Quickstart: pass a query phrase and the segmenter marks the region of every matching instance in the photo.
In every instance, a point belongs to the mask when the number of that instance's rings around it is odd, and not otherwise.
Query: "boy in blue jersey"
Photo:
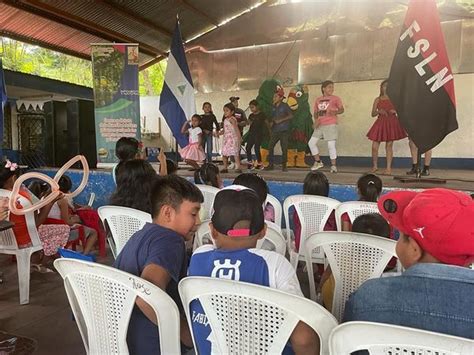
[[[282,255],[268,250],[256,249],[257,241],[265,236],[266,228],[262,206],[258,196],[253,190],[238,185],[234,185],[218,192],[214,202],[214,212],[210,226],[212,237],[215,245],[205,245],[197,249],[192,256],[188,272],[189,276],[207,276],[227,279],[257,284],[274,288],[299,296],[303,296],[294,268]],[[215,353],[212,349],[213,336],[212,331],[207,323],[207,319],[199,302],[196,300],[191,303],[192,326],[198,354],[208,354]],[[305,323],[299,322],[291,335],[290,340],[293,350],[297,354],[312,354],[319,353],[319,344],[317,334]]]
[[[140,277],[156,285],[166,292],[177,304],[181,311],[182,307],[177,288],[179,281],[186,276],[187,260],[185,242],[191,239],[200,223],[199,212],[203,197],[201,192],[196,186],[185,179],[174,175],[161,178],[157,178],[151,193],[152,211],[153,222],[147,224],[130,238],[116,259],[114,267]],[[130,354],[145,355],[150,354],[160,354],[160,346],[157,322],[154,310],[145,302],[138,297],[128,325],[127,342]],[[183,345],[192,346],[192,342],[187,324],[183,316],[181,323],[181,340]]]

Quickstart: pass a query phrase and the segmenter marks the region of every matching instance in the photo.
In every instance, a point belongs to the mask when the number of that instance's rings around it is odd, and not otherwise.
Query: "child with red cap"
[[[272,251],[256,248],[257,241],[265,236],[266,230],[263,211],[260,198],[253,190],[240,185],[231,185],[218,192],[214,201],[214,213],[212,217],[210,227],[214,245],[205,245],[195,250],[192,256],[188,272],[188,276],[202,276],[222,278],[256,284],[278,289],[298,296],[303,297],[295,270],[284,256]],[[203,354],[213,354],[212,347],[213,335],[202,307],[198,300],[194,300],[191,304],[191,311],[193,315],[192,329],[197,347],[196,353]],[[316,334],[306,323],[298,322],[290,337],[292,348],[286,347],[284,353],[293,351],[297,354],[312,354],[319,353],[318,339]]]
[[[474,201],[468,194],[446,189],[436,188],[421,192],[403,191],[392,192],[382,197],[378,202],[380,213],[401,233],[396,248],[397,255],[406,271],[399,276],[369,280],[350,296],[346,304],[344,321],[370,321],[394,324],[474,339],[474,271],[466,267],[474,261]]]

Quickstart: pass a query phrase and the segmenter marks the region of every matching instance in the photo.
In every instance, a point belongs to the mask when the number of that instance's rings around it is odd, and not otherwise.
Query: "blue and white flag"
[[[180,132],[184,123],[192,117],[196,112],[193,83],[186,59],[179,25],[179,21],[177,21],[172,40],[170,52],[168,59],[167,67],[164,84],[160,98],[160,110],[180,147],[185,147],[188,143],[188,138]]]
[[[2,61],[0,57],[0,100],[1,104],[0,115],[0,157],[3,156],[3,150],[4,121],[4,108],[6,104],[7,100],[6,86],[5,82]]]

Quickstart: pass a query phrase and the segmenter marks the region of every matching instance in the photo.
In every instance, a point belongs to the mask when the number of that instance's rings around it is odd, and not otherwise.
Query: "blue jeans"
[[[474,286],[474,271],[466,268],[441,264],[419,263],[409,268],[400,276],[381,278],[368,280],[356,291],[351,295],[346,303],[344,321],[368,321],[385,323],[404,326],[474,339],[474,308],[473,304]]]
[[[213,139],[212,132],[208,134],[204,133],[202,135],[202,146],[206,153],[207,159],[208,162],[212,162],[213,143]]]

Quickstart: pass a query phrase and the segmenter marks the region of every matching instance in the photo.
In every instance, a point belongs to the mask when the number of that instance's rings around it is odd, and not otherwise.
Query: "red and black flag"
[[[427,151],[440,143],[446,135],[458,128],[454,88],[454,80],[446,50],[445,44],[435,0],[410,0],[405,20],[402,28],[393,62],[391,67],[387,91],[388,95],[395,106],[401,123],[410,137],[422,153]]]

